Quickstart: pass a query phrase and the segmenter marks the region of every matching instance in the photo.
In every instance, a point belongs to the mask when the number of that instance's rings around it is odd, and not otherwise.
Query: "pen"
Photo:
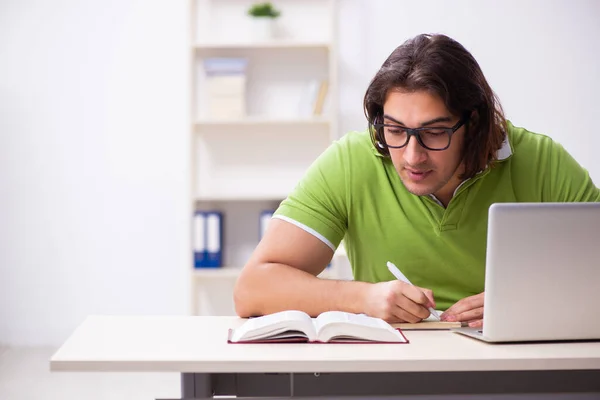
[[[386,264],[389,270],[397,279],[402,281],[410,285],[412,285],[412,284],[396,266],[392,263],[388,261],[387,264]],[[428,307],[428,309],[433,316],[439,321],[440,320],[440,316],[438,314],[436,310],[431,307]]]

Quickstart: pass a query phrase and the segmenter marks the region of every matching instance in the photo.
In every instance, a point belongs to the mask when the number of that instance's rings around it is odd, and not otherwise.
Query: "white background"
[[[187,255],[189,194],[188,55],[187,3],[183,1],[81,0],[37,1],[10,0],[0,2],[0,152],[0,342],[11,344],[59,344],[88,313],[173,314],[187,311]]]
[[[187,1],[133,0],[0,0],[0,344],[60,344],[87,314],[184,314],[188,312],[188,266],[190,198],[189,143],[189,42]],[[600,162],[595,155],[600,144],[600,127],[596,119],[600,89],[600,2],[563,0],[453,1],[340,0],[340,108],[341,132],[366,128],[361,99],[369,80],[392,50],[409,37],[424,32],[443,32],[455,38],[473,53],[503,104],[508,118],[516,125],[549,135],[563,144],[598,182],[600,178]]]

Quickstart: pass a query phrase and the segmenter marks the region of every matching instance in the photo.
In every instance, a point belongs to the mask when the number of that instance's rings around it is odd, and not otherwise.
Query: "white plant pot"
[[[254,40],[259,41],[267,41],[272,39],[274,35],[274,19],[269,17],[254,17],[251,22],[252,28],[252,35]]]

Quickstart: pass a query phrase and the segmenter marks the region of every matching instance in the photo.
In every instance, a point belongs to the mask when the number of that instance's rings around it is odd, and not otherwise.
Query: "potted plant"
[[[252,5],[248,11],[248,15],[252,17],[252,21],[255,39],[262,40],[270,40],[273,36],[274,22],[281,14],[279,10],[275,9],[273,5],[269,2],[264,2],[262,3],[257,3]]]

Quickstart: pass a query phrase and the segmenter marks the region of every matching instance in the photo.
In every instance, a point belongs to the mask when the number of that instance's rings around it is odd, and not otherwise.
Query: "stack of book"
[[[234,119],[246,116],[246,71],[248,60],[243,58],[207,58],[204,62],[207,84],[207,117],[213,119]]]

